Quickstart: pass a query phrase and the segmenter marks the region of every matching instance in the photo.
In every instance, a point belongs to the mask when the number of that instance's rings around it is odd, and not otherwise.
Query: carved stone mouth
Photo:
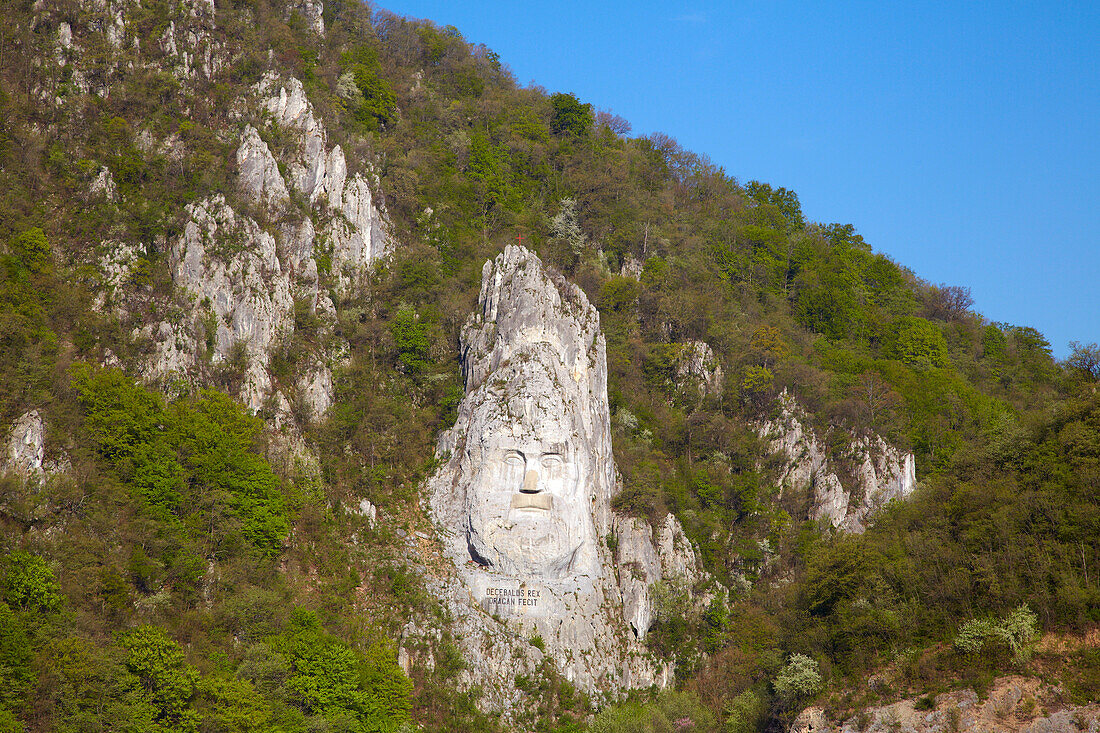
[[[512,496],[511,503],[511,509],[535,509],[548,511],[552,508],[553,496],[545,493],[517,493]]]

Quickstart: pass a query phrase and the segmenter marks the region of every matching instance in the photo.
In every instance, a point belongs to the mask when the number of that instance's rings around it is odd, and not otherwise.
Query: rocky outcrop
[[[329,289],[322,285],[322,270],[331,267],[331,294],[345,293],[363,280],[373,263],[391,248],[384,216],[377,207],[366,179],[360,174],[349,176],[345,157],[339,145],[329,150],[325,128],[315,115],[299,81],[268,75],[257,86],[261,108],[294,136],[283,176],[275,155],[257,128],[245,123],[236,154],[239,189],[247,200],[262,211],[265,224],[235,209],[222,194],[188,205],[182,235],[167,244],[172,277],[181,294],[180,317],[144,324],[139,333],[154,342],[154,356],[148,373],[153,380],[166,385],[178,379],[196,381],[207,367],[239,370],[240,398],[254,412],[270,402],[274,410],[291,403],[277,393],[269,369],[272,351],[295,332],[295,308],[308,308],[324,324],[332,323],[335,312]],[[333,384],[329,365],[337,356],[319,352],[289,386],[308,418],[321,418],[332,403]],[[105,274],[100,306],[125,283],[140,253],[121,247],[103,257]],[[303,216],[292,201],[292,190],[304,196],[314,216]],[[125,301],[113,304],[125,313]],[[323,223],[318,233],[313,219]]]
[[[110,201],[117,200],[117,187],[109,169],[105,166],[100,168],[89,189],[92,195],[101,195]]]
[[[801,713],[790,728],[790,733],[891,733],[895,731],[910,733],[1064,733],[1072,731],[1096,733],[1100,730],[1100,704],[1074,706],[1066,704],[1066,692],[1059,686],[1047,684],[1036,678],[1008,677],[996,680],[983,700],[971,690],[943,693],[918,708],[919,697],[883,706],[869,708],[842,721],[830,721],[821,707],[809,707]]]
[[[545,656],[552,658],[564,676],[586,691],[612,694],[626,688],[668,683],[669,668],[656,667],[636,640],[651,624],[647,585],[667,571],[693,570],[695,560],[674,516],[667,520],[654,544],[652,530],[641,520],[613,517],[609,505],[618,482],[611,448],[604,342],[597,313],[579,288],[546,270],[533,252],[511,246],[484,267],[478,309],[462,331],[461,354],[466,393],[454,427],[441,436],[438,452],[444,464],[428,482],[429,509],[454,570],[432,587],[450,611],[468,664],[465,683],[483,687],[487,707],[505,711],[516,702],[515,676],[532,673]],[[614,558],[607,539],[613,531],[619,545]],[[663,558],[661,544],[677,557]],[[525,641],[538,636],[537,646]]]
[[[764,422],[760,428],[760,435],[769,440],[771,451],[784,458],[778,481],[782,491],[808,491],[810,498],[809,519],[829,521],[836,529],[851,532],[863,532],[870,515],[890,501],[907,497],[916,487],[915,459],[912,453],[902,453],[878,436],[860,438],[848,446],[844,456],[855,469],[852,476],[843,482],[836,467],[832,465],[825,444],[808,426],[808,419],[791,396],[784,391],[779,398],[779,414],[775,419]]]
[[[177,26],[176,19],[169,20],[167,27],[158,40],[161,51],[175,62],[174,74],[182,81],[189,81],[200,75],[206,79],[213,79],[227,64],[227,54],[223,44],[214,38],[215,10],[213,0],[190,0],[182,4],[181,10],[186,11],[186,18]]]
[[[0,473],[10,472],[25,479],[42,479],[51,474],[61,473],[69,470],[70,466],[67,456],[52,460],[47,456],[46,445],[46,426],[39,410],[31,410],[17,418],[10,427],[0,455]]]
[[[279,261],[274,235],[261,229],[253,219],[236,215],[220,196],[188,207],[189,220],[181,237],[170,252],[170,264],[175,284],[193,297],[200,323],[214,332],[205,334],[213,352],[211,357],[214,364],[222,364],[233,358],[246,358],[245,377],[240,391],[242,401],[253,411],[258,411],[273,387],[267,369],[273,345],[293,330],[294,304],[292,281],[293,273]],[[240,251],[230,253],[218,250],[217,246],[226,247],[234,240],[240,242]]]
[[[340,361],[341,345],[322,337],[325,347],[309,357],[286,384],[275,385],[269,370],[272,349],[294,333],[295,307],[315,313],[324,337],[336,320],[333,300],[354,292],[375,262],[393,249],[376,179],[368,166],[352,171],[340,145],[330,146],[326,130],[298,80],[269,72],[248,93],[213,113],[221,142],[236,140],[237,198],[232,190],[191,203],[176,234],[145,245],[107,241],[87,258],[89,278],[97,285],[95,308],[116,315],[153,349],[144,373],[161,386],[205,384],[214,376],[233,386],[250,408],[293,406],[295,414],[322,417],[332,401],[331,365]],[[174,75],[184,118],[209,99],[205,89],[196,96],[197,83],[217,79],[229,60],[213,0],[184,0],[171,6],[154,36],[139,39],[128,24],[135,6],[130,0],[80,0],[81,12],[63,12],[47,3],[36,3],[34,23],[51,36],[51,63],[34,95],[45,103],[62,106],[75,93],[109,97],[118,79],[143,69],[155,69]],[[192,144],[183,130],[162,139],[147,128],[134,130],[133,145],[139,152],[182,166]],[[116,172],[102,165],[88,172],[88,200],[122,202]],[[170,303],[147,286],[160,254],[166,253],[179,294]],[[315,31],[324,32],[320,0],[301,0],[287,9],[298,12]]]
[[[657,532],[657,552],[661,562],[662,578],[677,578],[689,586],[694,585],[701,577],[702,570],[695,553],[695,549],[678,520],[669,512]]]
[[[289,204],[289,194],[274,157],[256,129],[250,125],[246,125],[244,136],[236,154],[240,185],[252,200],[263,203],[271,210]]]
[[[689,590],[707,577],[699,564],[693,546],[676,517],[669,512],[655,534],[647,521],[632,517],[616,517],[614,523],[616,567],[623,600],[623,610],[633,632],[640,639],[644,637],[655,621],[653,590],[656,583],[667,583]],[[705,596],[705,603],[709,603],[713,595]]]
[[[299,136],[295,154],[288,164],[289,184],[315,205],[325,204],[331,219],[321,237],[331,242],[331,267],[339,291],[344,291],[359,284],[366,269],[372,262],[388,254],[392,246],[384,213],[374,199],[366,177],[357,173],[349,178],[345,155],[339,144],[328,150],[326,130],[314,114],[299,80],[268,75],[258,84],[258,89],[266,98],[262,105],[277,124]]]
[[[334,310],[327,296],[317,289],[317,265],[312,253],[313,229],[308,219],[297,225],[284,225],[273,234],[249,217],[236,213],[220,195],[187,206],[188,219],[181,237],[170,244],[169,263],[174,282],[184,295],[186,318],[151,323],[141,331],[155,343],[155,353],[148,376],[164,385],[181,378],[191,380],[207,361],[212,367],[241,370],[239,396],[249,409],[257,412],[273,394],[274,385],[268,369],[274,348],[294,332],[296,301],[305,302],[312,311],[330,315]],[[321,417],[331,403],[332,380],[326,363],[317,358],[299,380],[300,392],[311,415]]]
[[[45,428],[40,413],[35,409],[19,417],[11,427],[0,468],[25,477],[40,476],[45,472]]]
[[[325,31],[325,26],[323,18],[323,11],[324,7],[321,0],[298,0],[297,2],[290,5],[291,10],[299,12],[303,18],[311,29],[319,35],[324,35]]]
[[[679,354],[676,361],[676,382],[682,387],[694,387],[701,396],[715,396],[721,394],[725,384],[724,374],[718,359],[709,345],[701,341],[691,341],[681,345]]]
[[[644,269],[644,262],[633,254],[629,253],[624,257],[620,270],[620,276],[639,280]]]

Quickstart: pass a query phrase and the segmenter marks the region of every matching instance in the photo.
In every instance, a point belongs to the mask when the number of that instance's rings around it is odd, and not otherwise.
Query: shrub
[[[11,241],[12,254],[16,256],[27,269],[33,273],[38,274],[49,272],[51,265],[51,253],[49,243],[42,229],[36,227],[27,230],[14,237]]]
[[[763,723],[766,710],[764,702],[758,694],[751,690],[746,690],[727,704],[725,727],[726,733],[753,733],[761,729]]]
[[[776,694],[785,701],[790,703],[802,698],[812,696],[822,689],[822,679],[817,662],[808,656],[796,653],[791,655],[786,666],[782,668],[773,683]]]
[[[1009,652],[1014,663],[1019,664],[1026,662],[1030,657],[1039,633],[1037,615],[1031,611],[1027,604],[1023,604],[998,621],[994,619],[975,619],[965,622],[957,633],[954,644],[957,649],[966,654],[977,654],[985,650],[989,653],[991,645],[994,649],[998,647]]]

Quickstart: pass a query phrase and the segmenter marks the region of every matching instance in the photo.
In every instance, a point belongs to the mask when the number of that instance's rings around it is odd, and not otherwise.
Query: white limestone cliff
[[[810,495],[810,519],[825,520],[841,531],[860,533],[865,530],[867,521],[872,514],[893,499],[903,499],[912,493],[917,483],[913,453],[903,453],[876,435],[858,439],[847,447],[846,457],[857,469],[846,487],[837,469],[831,464],[825,444],[808,425],[807,417],[791,396],[785,391],[779,396],[779,413],[774,420],[765,421],[759,428],[760,435],[769,440],[770,450],[784,458],[778,481],[783,492],[807,490]]]
[[[634,633],[639,639],[644,638],[656,619],[652,589],[656,583],[669,583],[689,590],[707,577],[698,561],[693,547],[676,517],[669,512],[655,534],[647,521],[633,517],[615,517],[614,527],[616,550],[616,564],[623,600],[624,613]]]
[[[256,129],[250,125],[246,125],[244,136],[236,154],[240,184],[243,190],[254,200],[265,204],[272,209],[289,204],[289,194],[274,157]]]
[[[567,679],[588,692],[613,695],[626,688],[667,684],[671,669],[655,665],[638,641],[652,623],[648,585],[670,572],[694,573],[694,554],[671,514],[655,538],[645,521],[612,516],[610,502],[618,481],[612,452],[606,386],[606,355],[597,312],[578,288],[545,268],[537,256],[522,247],[511,246],[484,267],[478,309],[464,328],[460,346],[466,392],[454,427],[441,436],[438,449],[443,465],[428,481],[429,509],[454,571],[429,583],[455,619],[455,634],[466,657],[465,684],[482,686],[485,706],[504,711],[516,702],[515,675],[532,673],[546,655]],[[619,545],[614,557],[607,540],[613,534]],[[542,643],[534,647],[525,640],[538,636]]]
[[[354,294],[376,262],[393,251],[378,181],[368,162],[348,161],[341,145],[333,145],[300,80],[269,71],[256,85],[221,109],[211,110],[219,122],[211,125],[222,142],[235,142],[236,188],[188,205],[174,233],[141,245],[110,240],[83,254],[91,282],[97,286],[95,308],[116,317],[153,351],[142,373],[170,392],[175,384],[196,386],[243,364],[243,374],[229,381],[252,411],[292,404],[297,414],[322,417],[332,401],[332,367],[347,349],[326,343],[326,352],[313,354],[285,384],[275,385],[269,370],[272,350],[293,334],[295,305],[308,307],[326,330],[336,322],[333,301]],[[79,0],[80,12],[66,12],[47,3],[36,3],[34,23],[50,33],[52,71],[32,93],[45,104],[63,106],[76,93],[109,97],[121,77],[143,66],[160,68],[175,77],[184,101],[200,86],[216,79],[230,61],[213,0],[187,0],[172,6],[155,36],[139,39],[129,23],[137,6],[132,0]],[[134,130],[133,145],[144,154],[163,157],[171,166],[182,164],[191,144],[182,131],[160,138],[148,127]],[[101,165],[88,173],[86,196],[92,202],[122,204],[119,187],[109,167]],[[159,254],[166,253],[178,293],[169,299],[148,285]],[[321,0],[304,0],[293,7],[318,34],[324,31]],[[178,111],[184,118],[192,114],[188,104],[201,105],[205,91]],[[269,145],[274,138],[287,144]]]
[[[5,471],[11,471],[24,477],[41,476],[45,470],[45,428],[40,413],[35,409],[20,416],[10,428],[0,466]]]
[[[393,249],[384,212],[373,196],[367,178],[357,172],[349,178],[345,154],[339,145],[327,149],[327,134],[324,127],[314,114],[300,81],[292,77],[283,78],[268,74],[258,85],[259,92],[266,97],[262,106],[279,125],[298,134],[298,143],[294,157],[288,164],[288,182],[314,205],[325,204],[332,217],[323,234],[332,244],[331,264],[338,290],[346,290],[359,284],[366,269],[373,261],[388,254]]]
[[[701,396],[716,396],[721,394],[725,384],[724,373],[718,360],[710,346],[702,341],[690,341],[681,345],[676,364],[676,382],[683,387],[694,387]]]
[[[294,136],[283,176],[278,161],[258,128],[244,123],[236,155],[239,191],[251,205],[261,208],[270,224],[262,225],[252,216],[241,213],[221,194],[188,205],[183,232],[167,245],[172,278],[180,293],[176,316],[143,324],[139,333],[152,341],[155,350],[147,374],[161,385],[199,379],[206,368],[243,367],[239,398],[255,413],[267,404],[277,411],[288,401],[277,390],[269,372],[272,351],[294,333],[296,303],[313,311],[327,325],[336,315],[329,289],[321,285],[322,260],[332,267],[331,296],[341,296],[363,281],[375,261],[389,253],[392,245],[384,215],[378,208],[367,180],[360,174],[350,176],[341,146],[327,149],[327,134],[298,80],[269,74],[256,86],[260,108]],[[335,354],[317,354],[290,387],[311,419],[321,418],[332,403],[333,387],[329,363],[338,359]],[[124,291],[132,266],[142,254],[126,247],[111,251],[102,256],[103,285],[98,302],[101,308],[109,302],[122,313],[127,313],[126,297],[111,297]],[[292,189],[304,195],[325,229],[316,232],[312,216],[302,216],[292,201]]]
[[[24,479],[41,480],[53,474],[64,473],[70,469],[69,459],[63,455],[59,458],[52,459],[47,456],[46,445],[46,425],[39,410],[30,410],[17,418],[9,428],[3,445],[0,449],[0,473],[10,472]]]
[[[267,369],[274,344],[293,330],[294,304],[292,274],[279,260],[274,236],[260,228],[252,219],[236,215],[220,195],[188,207],[189,218],[183,234],[170,251],[170,266],[175,284],[194,298],[196,316],[215,329],[206,339],[212,340],[214,365],[227,362],[238,348],[248,357],[240,398],[253,411],[258,411],[273,387]],[[243,244],[240,250],[227,257],[207,249],[234,238]],[[166,380],[170,374],[157,374]]]

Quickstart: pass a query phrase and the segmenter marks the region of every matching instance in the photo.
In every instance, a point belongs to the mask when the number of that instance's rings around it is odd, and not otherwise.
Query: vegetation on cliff
[[[653,730],[688,719],[700,730],[752,730],[780,723],[815,690],[782,680],[819,678],[838,690],[883,664],[901,665],[905,687],[876,694],[922,693],[1031,664],[994,644],[978,656],[950,644],[967,621],[1004,617],[1026,603],[1045,630],[1079,632],[1100,625],[1100,399],[1095,345],[1079,345],[1067,363],[1057,363],[1041,333],[976,314],[965,288],[930,284],[871,248],[850,224],[806,222],[794,191],[734,177],[664,134],[631,137],[629,122],[568,94],[519,85],[496,53],[465,41],[457,29],[404,19],[353,0],[326,3],[322,38],[296,10],[274,0],[220,3],[204,32],[225,62],[206,75],[182,68],[158,39],[196,18],[191,4],[148,0],[138,3],[10,3],[0,47],[0,424],[37,408],[48,426],[47,451],[65,470],[31,479],[0,477],[0,730],[399,730],[484,730],[496,726],[455,683],[462,664],[447,641],[445,615],[425,595],[396,535],[419,528],[419,485],[432,465],[435,435],[453,419],[459,395],[458,332],[474,305],[483,261],[517,238],[580,285],[599,308],[607,347],[616,460],[624,478],[616,509],[655,518],[674,511],[729,595],[694,616],[669,588],[648,641],[654,654],[678,660],[678,690],[589,713],[593,707],[552,672],[524,683],[530,705],[519,717],[532,730]],[[350,346],[327,417],[304,425],[322,470],[309,475],[272,459],[265,425],[232,400],[235,363],[210,368],[206,388],[164,396],[142,385],[142,365],[152,346],[134,326],[157,321],[172,285],[165,243],[181,233],[184,205],[216,192],[236,200],[233,110],[268,69],[296,76],[353,165],[377,170],[399,246],[366,287],[337,299],[336,326],[322,329],[307,308],[297,312],[294,335],[271,358],[272,379],[287,386],[325,338]],[[863,536],[839,536],[807,519],[808,496],[777,492],[775,462],[754,429],[784,389],[797,398],[836,448],[872,431],[915,453],[922,486],[909,502],[890,506]],[[142,313],[119,314],[96,299],[96,258],[110,248],[140,244],[146,255],[125,286],[146,303]],[[442,628],[435,668],[401,671],[393,644],[414,615]],[[708,343],[727,374],[721,393],[703,393],[676,370],[685,343]],[[1076,700],[1100,696],[1094,652],[1084,651],[1058,667]],[[386,523],[345,512],[364,498],[381,507]],[[116,9],[123,20],[121,43],[108,40]],[[94,185],[105,168],[115,190],[109,195]],[[63,23],[77,44],[60,44]]]

